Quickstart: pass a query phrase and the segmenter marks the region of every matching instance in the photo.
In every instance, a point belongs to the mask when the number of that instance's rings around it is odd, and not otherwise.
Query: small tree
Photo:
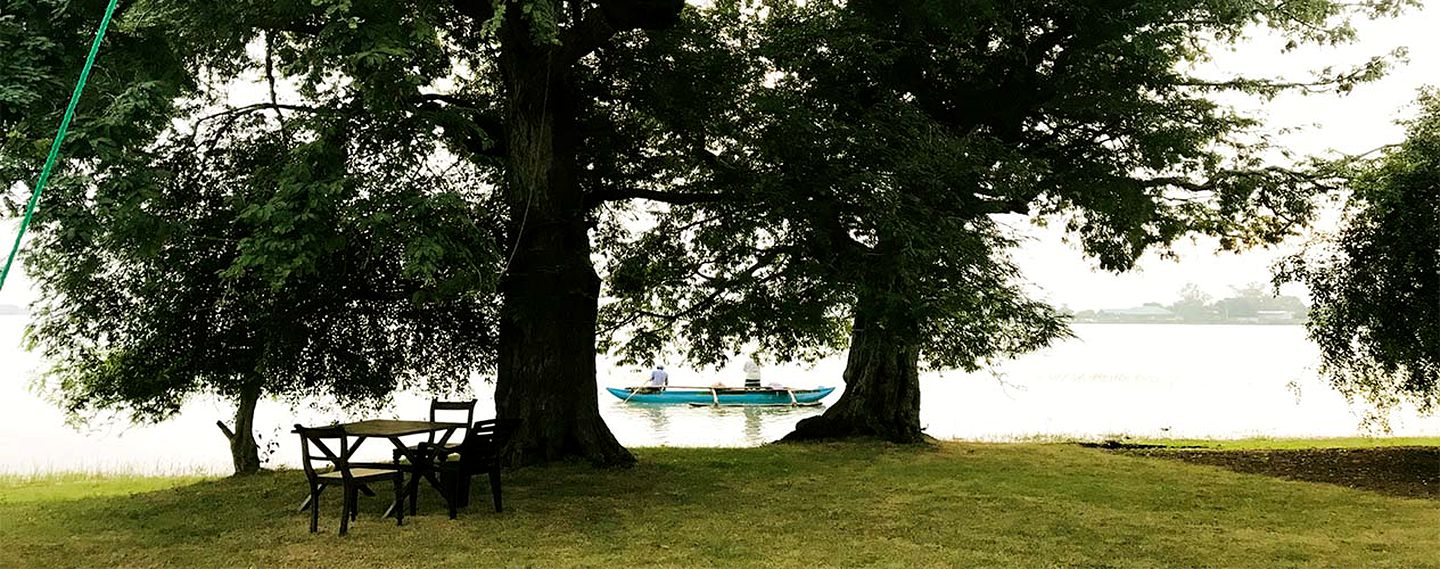
[[[236,402],[230,445],[236,474],[254,473],[260,466],[251,424],[259,397],[333,397],[343,405],[374,404],[402,387],[421,385],[440,391],[464,386],[474,373],[493,369],[495,254],[488,235],[474,227],[475,203],[448,180],[424,175],[423,155],[367,144],[362,134],[380,127],[333,116],[287,121],[255,115],[223,117],[218,127],[202,130],[85,175],[73,175],[47,198],[25,264],[41,291],[29,340],[54,365],[48,375],[66,411],[81,420],[97,409],[121,410],[144,422],[170,417],[193,394],[215,394]]]
[[[1275,282],[1303,282],[1310,290],[1312,301],[1308,332],[1321,349],[1321,374],[1348,397],[1364,399],[1385,409],[1406,400],[1431,413],[1440,402],[1440,183],[1440,94],[1429,90],[1419,98],[1420,116],[1409,123],[1405,142],[1387,150],[1381,158],[1356,171],[1340,230],[1279,264]]]

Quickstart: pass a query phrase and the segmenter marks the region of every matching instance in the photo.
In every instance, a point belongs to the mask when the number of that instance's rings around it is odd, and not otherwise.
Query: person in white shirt
[[[744,365],[743,369],[745,374],[745,387],[748,389],[758,389],[762,387],[761,380],[761,366],[757,363],[755,355],[752,354]]]
[[[668,386],[668,372],[664,369],[663,365],[657,365],[651,373],[650,377],[649,386],[653,388],[662,388]]]

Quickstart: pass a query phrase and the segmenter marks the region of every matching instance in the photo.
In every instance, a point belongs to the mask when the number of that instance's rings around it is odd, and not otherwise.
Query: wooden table
[[[367,438],[384,438],[389,440],[400,455],[408,459],[410,463],[409,469],[412,474],[405,493],[413,501],[417,499],[419,479],[423,477],[437,490],[446,501],[447,509],[451,499],[438,479],[428,457],[423,456],[419,451],[406,445],[400,438],[420,434],[443,433],[436,444],[444,445],[457,429],[469,427],[463,423],[400,420],[372,419],[336,425],[344,429],[347,436],[353,437],[354,441],[346,451],[346,456],[351,456]],[[403,507],[403,503],[393,503],[384,516],[390,516],[396,507]],[[301,511],[308,506],[309,498],[301,506]]]

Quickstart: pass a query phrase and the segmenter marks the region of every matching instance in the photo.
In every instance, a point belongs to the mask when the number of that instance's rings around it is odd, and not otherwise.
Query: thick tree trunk
[[[535,45],[521,18],[507,18],[502,59],[510,99],[506,139],[510,167],[504,192],[510,212],[509,231],[514,249],[501,285],[503,297],[496,403],[497,416],[524,420],[512,446],[513,462],[530,463],[578,457],[605,466],[633,464],[635,458],[617,441],[599,415],[596,385],[596,327],[600,280],[592,266],[588,211],[575,171],[580,134],[575,123],[578,111],[570,67],[558,60],[553,46]]]
[[[862,299],[857,306],[847,364],[844,374],[845,390],[839,400],[822,415],[800,421],[793,432],[784,437],[785,441],[840,439],[845,438],[876,438],[904,444],[925,442],[920,423],[919,347],[914,338],[914,324],[899,316],[903,311],[888,311],[881,307],[882,302],[875,299]]]
[[[254,416],[261,390],[258,385],[243,387],[236,400],[237,406],[235,416],[234,430],[226,433],[229,440],[235,475],[248,475],[258,473],[261,466],[258,451],[258,446],[254,437]]]

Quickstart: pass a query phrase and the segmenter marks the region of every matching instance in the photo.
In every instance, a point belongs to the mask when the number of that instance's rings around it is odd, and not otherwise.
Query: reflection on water
[[[602,415],[623,444],[631,446],[756,446],[776,440],[790,432],[798,421],[824,412],[825,406],[775,407],[756,407],[668,405],[615,402],[611,405],[602,400]]]

